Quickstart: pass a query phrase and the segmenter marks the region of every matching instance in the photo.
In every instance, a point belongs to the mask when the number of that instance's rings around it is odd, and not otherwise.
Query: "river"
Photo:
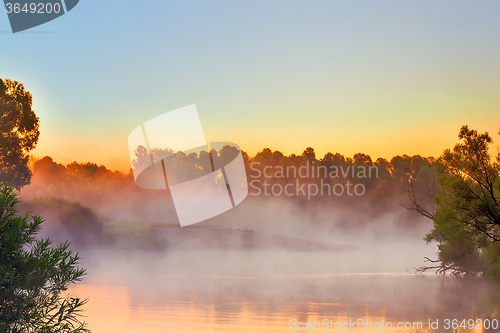
[[[380,328],[390,328],[395,332],[454,332],[446,329],[446,321],[456,319],[459,324],[465,319],[492,319],[498,316],[499,293],[497,289],[481,281],[467,281],[428,274],[415,274],[411,265],[420,263],[422,256],[415,255],[423,248],[401,244],[377,249],[367,248],[341,253],[285,251],[174,251],[161,252],[133,251],[84,251],[82,265],[88,268],[88,276],[69,290],[80,297],[90,297],[84,313],[89,328],[95,333],[156,332],[292,332],[316,323],[316,331],[381,332]],[[458,332],[481,332],[479,322],[471,323],[475,329]],[[429,324],[437,322],[439,330],[429,330]]]

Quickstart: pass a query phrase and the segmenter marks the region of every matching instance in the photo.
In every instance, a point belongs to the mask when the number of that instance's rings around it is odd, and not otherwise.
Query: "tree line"
[[[427,242],[437,242],[439,249],[438,259],[427,259],[436,263],[419,269],[423,271],[434,268],[441,272],[450,272],[456,275],[483,275],[500,281],[500,155],[492,157],[489,149],[493,142],[491,136],[463,126],[459,132],[459,143],[452,149],[446,149],[439,158],[402,155],[390,159],[378,158],[374,161],[368,154],[359,153],[350,158],[337,153],[327,153],[319,159],[312,147],[308,147],[300,154],[285,155],[280,151],[264,148],[253,157],[242,151],[249,182],[256,178],[262,180],[257,186],[262,186],[263,182],[287,184],[298,175],[282,171],[290,167],[298,169],[310,166],[308,170],[330,170],[334,166],[343,169],[364,167],[376,169],[376,177],[361,177],[349,172],[342,177],[334,177],[328,172],[319,172],[299,180],[305,183],[317,183],[325,179],[333,183],[352,181],[365,184],[366,194],[363,200],[379,206],[381,201],[390,205],[397,201],[403,206],[433,220],[434,227],[425,238]],[[49,156],[32,162],[33,181],[31,186],[48,194],[64,196],[77,188],[81,196],[90,188],[93,200],[102,201],[113,192],[128,190],[145,192],[136,186],[131,172],[112,171],[103,166],[92,163],[70,163],[65,166],[54,162]],[[218,151],[194,153],[172,152],[166,158],[166,165],[175,161],[178,173],[195,177],[211,170],[208,154],[215,160],[219,159],[225,163],[235,156],[234,148],[224,147]],[[305,197],[291,197],[291,200],[305,201]],[[318,196],[316,200],[332,202]],[[80,197],[90,205],[88,199]],[[350,200],[346,197],[338,200]],[[383,204],[381,209],[388,209]],[[281,170],[280,176],[275,175]]]

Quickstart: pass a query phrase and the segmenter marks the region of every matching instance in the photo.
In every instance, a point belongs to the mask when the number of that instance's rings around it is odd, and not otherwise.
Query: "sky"
[[[58,163],[92,162],[125,171],[130,168],[127,144],[128,136],[137,126],[160,114],[192,104],[196,105],[207,141],[232,141],[252,155],[266,147],[288,154],[301,152],[310,145],[321,158],[327,151],[351,156],[358,152],[368,153],[373,159],[405,154],[435,156],[457,143],[460,126],[466,124],[482,132],[488,131],[499,147],[500,101],[500,1],[418,1],[220,0],[176,1],[82,0],[72,11],[53,21],[26,31],[12,34],[6,12],[0,15],[0,77],[21,81],[34,97],[34,109],[41,122],[39,143],[33,154],[39,157],[49,155]]]

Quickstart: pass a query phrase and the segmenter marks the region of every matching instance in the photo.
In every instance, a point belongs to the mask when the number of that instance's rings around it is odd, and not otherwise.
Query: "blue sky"
[[[358,151],[388,158],[397,154],[438,155],[456,142],[460,125],[467,124],[481,131],[490,131],[499,146],[500,95],[500,1],[469,2],[465,1],[273,1],[245,0],[234,1],[108,1],[82,0],[72,11],[53,21],[25,32],[11,34],[7,14],[0,15],[0,77],[14,79],[24,83],[34,97],[34,108],[41,120],[41,138],[34,155],[49,156],[62,163],[91,161],[124,170],[128,168],[127,136],[141,123],[164,112],[196,103],[207,140],[235,142],[252,154],[265,147],[281,150],[286,154],[299,153],[307,146],[315,147],[319,156],[329,151],[351,156]]]

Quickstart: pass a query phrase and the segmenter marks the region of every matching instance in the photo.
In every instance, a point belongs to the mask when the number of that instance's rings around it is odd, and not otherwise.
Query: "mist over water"
[[[337,220],[352,214],[333,207],[313,216],[284,202],[249,202],[236,210],[190,228],[166,228],[165,233],[174,230],[185,237],[182,248],[169,247],[164,251],[141,251],[126,248],[84,249],[82,265],[88,268],[89,276],[74,291],[83,296],[90,294],[88,321],[99,332],[218,332],[234,330],[240,332],[281,332],[290,330],[290,320],[295,318],[299,321],[344,320],[362,318],[374,321],[424,321],[447,318],[480,318],[491,315],[492,306],[487,296],[491,287],[484,282],[459,280],[428,274],[415,274],[413,268],[424,265],[424,255],[434,258],[438,248],[433,244],[428,245],[421,239],[431,226],[430,222],[417,217],[410,221],[412,225],[406,226],[397,219],[402,217],[393,211],[370,224],[341,227]],[[215,242],[212,249],[199,239],[198,230],[221,232],[229,229],[248,230],[241,232],[271,235],[283,235],[295,239],[356,246],[326,251],[302,251],[291,248],[268,250],[254,248],[221,250]]]
[[[88,276],[69,290],[83,298],[90,297],[85,318],[93,332],[277,332],[290,331],[290,320],[295,319],[302,322],[327,320],[340,321],[361,319],[373,321],[422,321],[426,332],[428,320],[491,318],[498,315],[500,301],[498,288],[483,281],[456,279],[428,274],[415,274],[414,268],[425,265],[424,257],[436,258],[436,244],[426,244],[423,238],[432,228],[432,221],[405,209],[397,204],[402,195],[389,191],[352,198],[341,197],[303,198],[250,196],[237,207],[221,215],[189,227],[181,228],[168,191],[150,191],[137,188],[128,176],[107,173],[98,180],[83,182],[79,187],[67,181],[57,186],[46,186],[45,179],[35,172],[34,182],[21,192],[26,206],[47,219],[40,235],[52,237],[57,242],[67,239],[72,241],[71,248],[81,253],[81,266],[87,269]],[[65,200],[44,200],[52,195]],[[80,228],[71,228],[72,221],[78,221]],[[418,332],[411,328],[400,332]]]
[[[378,321],[416,321],[441,318],[479,318],[490,313],[487,297],[490,289],[484,283],[471,281],[459,281],[449,278],[443,279],[432,274],[420,275],[401,273],[365,273],[350,273],[344,264],[349,261],[355,261],[362,257],[354,252],[343,254],[320,253],[252,251],[238,252],[193,250],[189,251],[164,253],[144,252],[85,252],[85,266],[90,268],[88,279],[74,288],[74,292],[82,296],[90,294],[88,321],[99,332],[166,332],[209,332],[224,331],[253,332],[257,329],[267,332],[281,332],[289,329],[292,318],[305,322],[324,319],[343,320],[362,318]]]

